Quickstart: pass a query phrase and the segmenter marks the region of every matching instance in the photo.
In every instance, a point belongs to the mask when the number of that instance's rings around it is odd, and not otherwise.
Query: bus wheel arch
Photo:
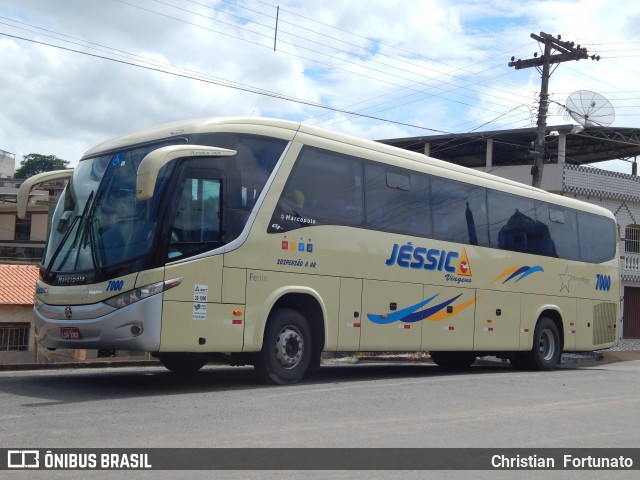
[[[301,379],[308,370],[316,370],[319,366],[325,338],[323,309],[317,299],[313,295],[298,293],[288,293],[279,298],[271,309],[264,330],[262,347],[261,351],[256,353],[255,362],[255,367],[259,374],[267,381],[279,384],[286,384],[295,383]]]
[[[560,352],[562,352],[564,348],[564,335],[563,320],[561,314],[558,310],[552,309],[545,309],[539,316],[539,321],[541,317],[546,317],[553,321],[558,331],[560,338]]]
[[[552,370],[560,361],[564,340],[563,335],[562,320],[558,312],[553,310],[546,310],[539,316],[534,329],[532,347],[529,352],[523,352],[523,357],[524,363],[528,369],[541,371],[546,370]]]

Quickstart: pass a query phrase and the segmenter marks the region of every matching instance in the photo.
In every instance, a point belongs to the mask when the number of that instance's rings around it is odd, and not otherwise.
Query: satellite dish
[[[608,100],[600,94],[590,91],[584,90],[580,90],[569,95],[566,106],[567,114],[581,125],[586,127],[589,126],[609,126],[615,118],[614,108]]]

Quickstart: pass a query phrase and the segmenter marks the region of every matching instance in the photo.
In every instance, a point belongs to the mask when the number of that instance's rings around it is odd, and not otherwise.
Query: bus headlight
[[[122,308],[131,304],[167,290],[176,286],[182,282],[183,278],[181,277],[136,288],[110,298],[104,301],[108,305],[115,308]]]

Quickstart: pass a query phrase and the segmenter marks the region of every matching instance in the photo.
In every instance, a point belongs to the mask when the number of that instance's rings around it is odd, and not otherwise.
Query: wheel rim
[[[286,369],[291,369],[295,367],[301,362],[304,351],[304,340],[301,332],[298,328],[291,326],[287,326],[280,331],[276,339],[276,359],[279,365]]]
[[[552,360],[555,355],[556,345],[555,338],[552,331],[548,329],[544,329],[541,333],[539,340],[539,351],[541,356],[543,360],[548,361]]]

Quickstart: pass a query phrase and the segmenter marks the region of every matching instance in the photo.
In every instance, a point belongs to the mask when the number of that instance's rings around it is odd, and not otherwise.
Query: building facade
[[[0,149],[0,178],[5,178],[12,177],[14,173],[16,156],[14,153],[8,152]]]
[[[33,324],[33,301],[36,281],[38,277],[38,267],[34,265],[0,265],[0,364],[25,363],[35,362],[37,349],[35,344]]]
[[[15,154],[0,149],[0,263],[39,263],[43,255],[47,235],[50,191],[34,191],[30,196],[29,208],[26,218],[22,219],[17,217],[16,201],[18,190],[23,180],[13,178],[16,158]],[[63,187],[57,187],[58,191]]]

